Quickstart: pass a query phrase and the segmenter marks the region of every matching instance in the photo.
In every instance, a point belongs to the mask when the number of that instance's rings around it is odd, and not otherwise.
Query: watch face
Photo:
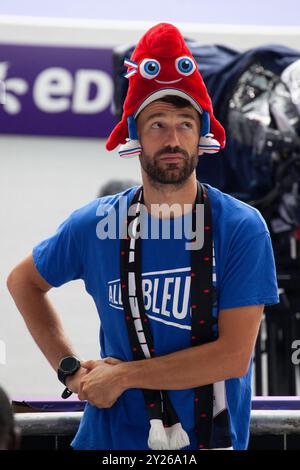
[[[60,364],[60,369],[64,372],[71,372],[78,368],[79,362],[77,358],[71,356],[63,359]]]

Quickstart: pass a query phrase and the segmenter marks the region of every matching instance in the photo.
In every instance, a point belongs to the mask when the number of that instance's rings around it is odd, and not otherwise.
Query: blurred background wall
[[[121,160],[116,152],[108,153],[104,150],[105,138],[114,122],[112,106],[112,82],[107,78],[111,72],[108,63],[112,47],[136,42],[149,26],[161,21],[174,22],[186,36],[208,44],[222,44],[238,49],[245,49],[263,44],[276,43],[300,49],[300,19],[298,1],[288,0],[284,2],[253,0],[248,2],[215,0],[212,5],[200,0],[183,0],[142,2],[135,0],[106,2],[97,0],[53,0],[47,3],[34,0],[0,0],[0,79],[6,83],[7,98],[5,106],[0,104],[0,193],[1,199],[0,292],[0,381],[15,399],[58,398],[62,388],[28,333],[6,288],[6,278],[11,268],[32,250],[33,245],[51,234],[69,213],[96,197],[100,188],[110,179],[131,179],[139,182],[139,166],[136,160]],[[91,298],[85,293],[82,283],[76,281],[52,291],[50,295],[62,317],[67,332],[80,356],[87,359],[98,356],[98,317]],[[93,109],[91,101],[98,102]],[[103,75],[90,73],[96,70]],[[89,75],[81,74],[88,69]]]

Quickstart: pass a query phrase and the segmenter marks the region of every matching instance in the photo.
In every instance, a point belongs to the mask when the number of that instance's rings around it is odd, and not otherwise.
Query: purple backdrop
[[[116,121],[111,111],[113,89],[112,74],[112,50],[103,48],[93,49],[66,47],[55,47],[12,45],[0,45],[0,79],[5,88],[5,102],[0,105],[0,133],[42,135],[53,135],[99,137],[106,137],[110,132]]]

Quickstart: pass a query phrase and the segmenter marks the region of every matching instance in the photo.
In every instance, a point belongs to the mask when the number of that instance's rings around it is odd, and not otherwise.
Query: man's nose
[[[180,142],[178,132],[176,128],[177,127],[172,127],[170,126],[167,131],[165,138],[165,143],[164,141],[165,146],[176,147],[176,146],[180,146]]]

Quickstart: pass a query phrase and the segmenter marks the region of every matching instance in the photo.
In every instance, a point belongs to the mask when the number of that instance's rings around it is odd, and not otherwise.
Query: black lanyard
[[[143,202],[143,192],[141,186],[135,193],[129,206],[134,206],[135,210],[129,207],[124,226],[127,236],[121,239],[120,248],[120,271],[121,293],[129,339],[134,360],[140,360],[155,357],[153,339],[143,301],[141,263],[141,237],[136,237],[135,230],[140,232],[140,206]],[[191,337],[191,346],[195,347],[215,340],[216,338],[213,332],[213,283],[212,279],[213,261],[213,247],[211,207],[206,187],[198,182],[196,204],[204,204],[204,244],[201,249],[191,250],[191,310],[192,314]],[[212,447],[213,409],[213,383],[195,389],[195,426],[197,437],[197,444],[199,449],[208,449]],[[171,426],[179,421],[168,395],[168,391],[150,390],[144,389],[143,394],[150,419],[162,419],[164,427]],[[196,209],[194,204],[192,216],[192,227],[195,234],[196,228]],[[131,234],[127,234],[129,226],[134,227]]]

